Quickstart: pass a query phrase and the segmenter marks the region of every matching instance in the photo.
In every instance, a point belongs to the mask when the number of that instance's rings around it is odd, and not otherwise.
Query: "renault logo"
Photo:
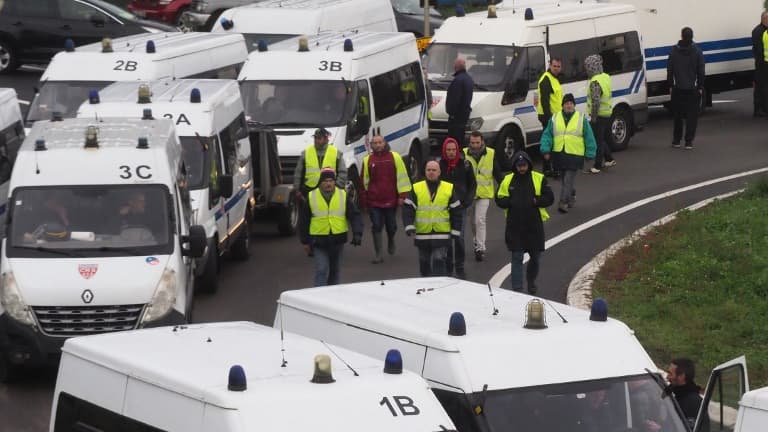
[[[83,302],[87,304],[91,303],[94,297],[94,296],[91,290],[87,289],[85,290],[84,290],[81,296]]]

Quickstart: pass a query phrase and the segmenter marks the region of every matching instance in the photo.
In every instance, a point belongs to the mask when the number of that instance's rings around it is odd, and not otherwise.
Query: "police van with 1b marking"
[[[587,76],[583,60],[589,55],[600,54],[603,59],[604,71],[612,77],[612,116],[608,142],[616,151],[626,148],[635,130],[647,121],[647,103],[643,54],[634,6],[607,4],[585,1],[576,3],[542,4],[525,8],[508,5],[498,7],[490,6],[488,12],[479,12],[448,18],[436,33],[427,51],[428,74],[433,95],[432,119],[430,123],[430,136],[439,140],[447,135],[448,119],[445,106],[446,92],[453,77],[455,59],[459,57],[466,59],[467,72],[475,84],[467,131],[480,131],[489,145],[494,146],[501,161],[508,167],[508,160],[514,152],[537,144],[543,131],[537,115],[536,96],[538,80],[546,70],[550,57],[561,58],[563,67],[560,78],[563,94],[572,93],[576,97],[577,109],[586,112]]]
[[[384,362],[321,342],[248,322],[229,322],[170,327],[70,339],[64,346],[51,411],[50,432],[129,430],[147,432],[239,432],[268,431],[305,432],[310,430],[348,432],[392,432],[456,431],[453,425],[423,379],[403,369],[401,356],[395,351],[387,352]],[[385,358],[383,351],[376,358]]]
[[[58,358],[62,344],[69,337],[188,322],[192,312],[194,260],[205,252],[205,229],[199,226],[190,226],[191,214],[187,172],[181,156],[181,149],[171,120],[111,119],[98,123],[85,119],[36,122],[20,149],[11,178],[6,232],[0,262],[0,380],[12,379],[18,366],[45,364]]]
[[[348,170],[348,188],[355,199],[360,186],[360,173],[363,159],[370,150],[370,139],[375,134],[384,135],[392,150],[402,154],[412,178],[418,173],[421,162],[428,154],[428,134],[426,96],[419,55],[413,34],[358,32],[347,33],[327,32],[307,38],[294,38],[271,45],[262,44],[259,50],[251,53],[239,77],[247,118],[274,128],[277,135],[284,182],[291,182],[300,153],[313,142],[314,128],[323,127],[332,133],[330,140],[342,154]]]
[[[193,223],[205,227],[208,240],[207,254],[202,258],[196,271],[198,291],[215,292],[218,288],[219,258],[225,254],[241,260],[249,257],[249,228],[253,207],[253,173],[251,165],[251,149],[238,84],[233,80],[203,80],[184,79],[154,81],[148,84],[137,82],[114,83],[99,92],[78,110],[78,117],[97,120],[108,117],[133,117],[152,116],[172,119],[182,147],[182,155],[189,177],[188,185],[192,201]]]
[[[18,151],[25,136],[25,132],[23,126],[23,119],[15,90],[10,88],[0,88],[0,217],[4,217],[7,206],[8,186],[14,162]]]
[[[401,351],[405,368],[420,374],[427,380],[457,427],[462,432],[519,430],[540,432],[625,431],[645,430],[646,420],[652,419],[664,432],[683,432],[688,431],[672,398],[663,396],[663,380],[656,367],[631,330],[623,323],[608,317],[607,304],[601,299],[595,301],[591,312],[486,285],[449,278],[414,278],[355,283],[282,292],[273,326],[369,355],[391,348]]]
[[[75,48],[73,44],[68,43],[64,50],[55,55],[41,77],[39,92],[32,101],[27,117],[27,123],[51,119],[54,113],[64,118],[75,117],[78,107],[87,100],[91,91],[101,89],[114,82],[129,81],[146,81],[172,78],[214,78],[235,79],[248,54],[242,34],[222,34],[169,32],[171,33],[138,34],[110,40],[105,38],[101,43],[91,44]]]

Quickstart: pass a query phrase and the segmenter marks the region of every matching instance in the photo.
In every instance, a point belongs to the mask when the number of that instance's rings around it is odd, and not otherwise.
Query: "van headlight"
[[[479,131],[483,124],[483,118],[479,117],[477,118],[472,118],[468,120],[467,125],[468,129],[472,131]]]
[[[167,315],[171,310],[175,304],[176,300],[176,279],[174,270],[166,268],[163,273],[151,300],[147,305],[142,320],[142,324],[157,320]]]
[[[31,327],[36,327],[35,321],[29,308],[23,300],[12,272],[2,273],[0,291],[0,304],[8,315],[15,320]]]

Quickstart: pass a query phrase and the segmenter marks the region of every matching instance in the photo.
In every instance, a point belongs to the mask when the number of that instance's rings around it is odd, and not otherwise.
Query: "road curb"
[[[632,243],[652,229],[658,226],[666,224],[675,219],[676,216],[680,209],[651,223],[637,230],[628,236],[614,243],[594,257],[578,271],[569,284],[566,296],[566,303],[572,306],[583,309],[590,309],[592,302],[592,284],[596,275],[599,271],[604,263],[623,247]],[[715,196],[696,203],[682,210],[696,210],[705,206],[717,200],[724,199],[744,191],[744,188],[739,190]]]

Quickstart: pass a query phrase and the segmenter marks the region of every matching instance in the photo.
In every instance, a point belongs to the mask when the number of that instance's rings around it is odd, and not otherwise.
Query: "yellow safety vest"
[[[451,229],[449,207],[453,189],[453,184],[441,180],[433,201],[428,186],[425,179],[413,185],[413,189],[418,202],[415,215],[415,220],[416,238],[449,239]],[[436,233],[438,235],[425,235]]]
[[[509,186],[513,180],[514,173],[510,173],[503,179],[499,187],[497,196],[502,198],[509,196]],[[531,171],[531,174],[533,182],[535,195],[537,197],[541,197],[541,190],[544,178],[544,175],[535,171]],[[540,215],[543,222],[547,221],[550,217],[546,209],[540,207],[539,210]],[[506,217],[507,210],[505,210],[505,215]]]
[[[464,147],[465,159],[472,164],[474,171],[477,185],[476,198],[485,199],[492,199],[494,196],[494,180],[493,176],[494,156],[495,150],[487,147],[486,148],[486,154],[482,156],[478,162],[469,153],[469,147]]]
[[[768,30],[767,30],[763,33],[762,42],[763,40],[764,58],[764,62],[768,63]]]
[[[538,94],[542,95],[541,84],[545,77],[549,77],[553,92],[550,97],[550,112],[553,114],[562,110],[562,101],[563,95],[560,83],[558,79],[547,70],[539,79],[537,85]],[[544,113],[541,97],[540,96],[536,108],[536,112],[542,116]]]
[[[348,228],[346,216],[346,192],[337,186],[329,204],[325,199],[319,189],[312,190],[308,195],[309,204],[312,215],[310,223],[309,234],[315,236],[337,234],[342,234],[347,232]]]
[[[564,152],[572,155],[585,156],[585,144],[583,136],[583,120],[579,111],[575,111],[571,119],[566,126],[564,117],[562,111],[555,114],[552,119],[553,128],[552,132],[553,136],[553,152]]]
[[[333,145],[329,143],[323,158],[322,165],[318,164],[318,158],[317,151],[314,145],[308,146],[305,150],[304,158],[305,168],[305,174],[304,183],[309,189],[313,189],[317,187],[319,182],[321,168],[329,167],[336,170],[337,149]]]
[[[412,188],[409,176],[402,158],[397,152],[391,151],[396,169],[397,192],[402,193],[409,192]],[[363,185],[365,190],[368,190],[368,186],[370,181],[370,176],[369,163],[370,155],[365,155],[363,162]]]
[[[598,111],[598,117],[611,117],[612,113],[612,103],[611,99],[612,95],[611,84],[611,80],[608,74],[603,72],[592,77],[592,78],[589,82],[587,96],[587,101],[588,113],[592,113],[592,99],[591,97],[592,83],[596,82],[600,85],[602,94]]]

